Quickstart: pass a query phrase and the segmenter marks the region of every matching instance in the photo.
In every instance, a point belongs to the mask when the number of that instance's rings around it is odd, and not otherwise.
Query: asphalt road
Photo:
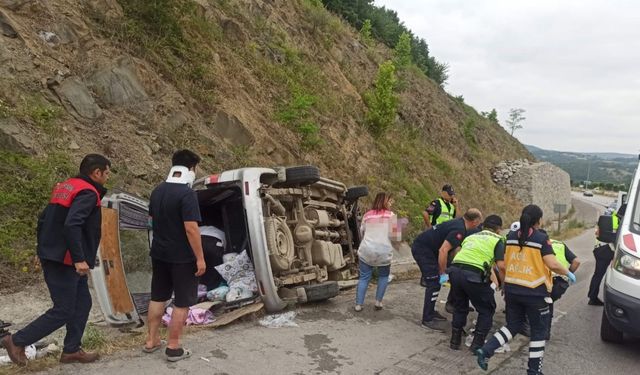
[[[378,374],[383,375],[446,374],[470,375],[486,373],[478,369],[473,356],[467,351],[451,351],[448,346],[449,334],[423,330],[419,325],[424,289],[414,280],[403,282],[391,282],[385,298],[385,310],[373,311],[373,284],[370,288],[364,311],[356,314],[353,309],[354,290],[346,291],[330,301],[296,307],[295,327],[270,329],[260,326],[256,320],[248,320],[215,330],[205,329],[191,330],[184,340],[184,345],[194,351],[193,358],[173,364],[167,363],[160,352],[151,355],[141,353],[140,349],[121,352],[89,365],[64,365],[48,370],[47,374],[87,373],[98,374],[126,373],[131,374],[305,374]],[[624,345],[605,344],[600,341],[599,330],[602,308],[587,305],[586,293],[594,264],[591,252],[594,240],[593,229],[588,229],[580,236],[567,242],[569,246],[584,262],[577,274],[579,282],[571,288],[559,302],[551,340],[545,353],[545,374],[638,374],[640,351],[640,340],[630,340]],[[495,355],[490,362],[490,371],[494,374],[525,374],[527,339],[517,338],[511,345],[512,351]],[[501,297],[496,296],[498,304],[494,329],[500,328],[504,320]],[[443,303],[447,292],[446,287],[438,300]],[[471,314],[469,323],[475,317]]]

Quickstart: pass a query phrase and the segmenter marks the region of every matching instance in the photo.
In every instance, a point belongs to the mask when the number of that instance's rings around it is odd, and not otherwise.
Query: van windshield
[[[640,189],[636,189],[638,190],[635,195],[636,195],[634,202],[634,206],[632,212],[632,222],[630,226],[630,230],[636,234],[640,234]]]

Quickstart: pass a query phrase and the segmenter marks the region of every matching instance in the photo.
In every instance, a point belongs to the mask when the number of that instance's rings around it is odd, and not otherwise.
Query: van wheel
[[[623,340],[623,333],[615,328],[609,321],[603,308],[600,334],[602,340],[606,342],[617,343],[621,343]]]
[[[286,181],[278,183],[276,187],[296,187],[302,185],[309,185],[319,181],[320,177],[320,172],[318,168],[314,166],[296,166],[294,167],[290,167],[285,169],[286,177]]]
[[[265,231],[267,240],[267,244],[271,265],[274,271],[284,271],[289,269],[295,255],[295,250],[293,237],[291,231],[283,219],[276,217],[265,218]]]
[[[307,302],[322,301],[335,297],[339,294],[339,284],[335,281],[326,281],[322,283],[307,285],[303,286],[307,298]]]
[[[367,186],[356,186],[348,189],[345,197],[347,201],[354,201],[359,198],[363,197],[368,196],[369,192]]]

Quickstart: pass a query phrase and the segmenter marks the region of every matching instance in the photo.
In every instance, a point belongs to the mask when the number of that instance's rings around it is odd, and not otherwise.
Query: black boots
[[[485,343],[486,334],[485,333],[475,332],[474,337],[470,347],[471,352],[474,352],[478,349],[482,348]]]
[[[452,328],[452,332],[450,344],[450,348],[454,350],[459,350],[461,345],[462,339],[463,330],[462,329]]]

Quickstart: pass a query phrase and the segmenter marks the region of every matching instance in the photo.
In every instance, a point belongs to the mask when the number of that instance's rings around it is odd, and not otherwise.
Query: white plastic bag
[[[298,327],[298,325],[294,320],[296,315],[296,311],[292,311],[284,313],[266,316],[258,322],[263,327],[271,328],[294,327]]]

